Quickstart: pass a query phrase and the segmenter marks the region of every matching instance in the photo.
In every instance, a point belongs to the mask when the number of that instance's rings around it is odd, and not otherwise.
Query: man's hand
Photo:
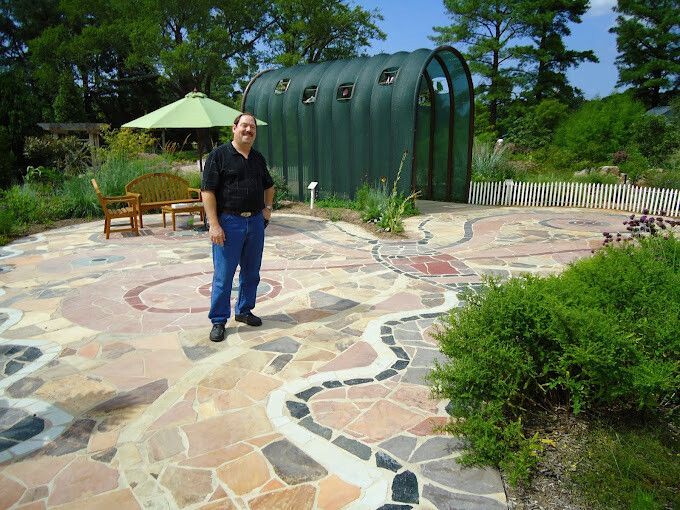
[[[265,221],[269,221],[271,219],[272,213],[272,212],[269,208],[265,207],[262,211],[263,216]]]
[[[223,246],[225,239],[225,234],[218,222],[212,223],[211,221],[209,231],[210,238],[212,243],[221,246]]]

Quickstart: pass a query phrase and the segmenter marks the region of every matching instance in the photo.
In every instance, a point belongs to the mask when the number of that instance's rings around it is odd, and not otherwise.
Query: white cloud
[[[611,13],[612,8],[616,6],[617,2],[616,0],[590,0],[590,7],[585,16],[599,16],[605,14]]]

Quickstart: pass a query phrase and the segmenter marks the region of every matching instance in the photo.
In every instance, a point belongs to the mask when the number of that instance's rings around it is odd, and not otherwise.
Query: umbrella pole
[[[198,128],[196,129],[197,145],[199,160],[199,171],[202,176],[203,169],[202,164],[202,155],[203,153],[202,148],[202,144],[200,136],[200,132]]]

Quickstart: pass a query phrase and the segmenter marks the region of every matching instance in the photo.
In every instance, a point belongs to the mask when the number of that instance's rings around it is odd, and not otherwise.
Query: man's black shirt
[[[201,189],[207,191],[213,191],[216,197],[218,214],[223,210],[227,210],[239,212],[261,212],[264,208],[264,191],[274,185],[263,155],[254,149],[250,150],[248,159],[244,158],[233,146],[231,141],[216,148],[208,155],[204,169]]]

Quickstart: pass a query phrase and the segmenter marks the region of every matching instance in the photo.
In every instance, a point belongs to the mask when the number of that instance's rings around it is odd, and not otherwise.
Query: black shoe
[[[220,342],[224,340],[225,336],[225,324],[214,324],[210,333],[209,337],[211,341],[216,342]]]
[[[244,314],[238,314],[234,316],[236,321],[245,323],[251,326],[262,326],[262,320],[250,312]]]

